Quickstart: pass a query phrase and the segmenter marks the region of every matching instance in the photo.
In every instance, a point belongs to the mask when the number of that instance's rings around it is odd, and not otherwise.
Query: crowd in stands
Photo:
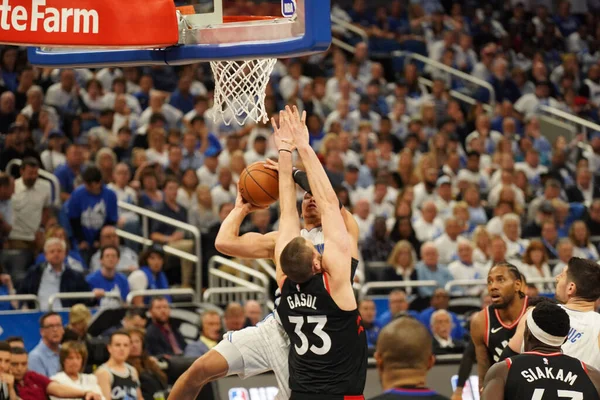
[[[584,130],[571,137],[547,138],[540,125],[541,106],[549,106],[600,123],[600,4],[594,0],[457,2],[438,0],[372,2],[355,0],[350,3],[334,2],[333,14],[367,31],[369,41],[352,41],[348,30],[337,29],[333,32],[356,46],[352,54],[333,47],[323,54],[278,61],[267,88],[265,106],[276,120],[278,110],[288,103],[306,112],[310,139],[343,205],[353,212],[360,229],[362,282],[434,280],[438,287],[416,287],[390,293],[388,312],[378,316],[373,302],[363,301],[360,306],[373,345],[378,331],[398,313],[411,313],[432,331],[437,352],[461,352],[465,335],[463,321],[448,309],[449,296],[483,296],[479,287],[444,288],[451,280],[484,278],[492,264],[506,260],[516,264],[527,279],[555,277],[571,256],[599,260],[600,217],[600,132]],[[37,294],[43,311],[54,294],[61,292],[93,292],[84,306],[115,307],[133,290],[194,286],[195,274],[205,274],[220,224],[236,205],[237,181],[246,165],[277,156],[268,124],[227,125],[213,117],[220,112],[212,108],[213,81],[207,64],[168,66],[54,70],[29,66],[24,48],[3,46],[0,55],[0,248],[0,294]],[[96,373],[100,388],[110,374],[124,374],[139,383],[146,372],[162,383],[162,376],[144,350],[154,357],[199,356],[221,339],[221,332],[259,322],[259,305],[228,305],[224,317],[210,311],[203,314],[201,341],[188,344],[169,323],[170,298],[152,299],[137,297],[133,304],[149,307],[150,321],[146,327],[145,314],[128,314],[122,322],[128,336],[111,330],[110,361]],[[63,335],[61,318],[53,315],[41,322],[43,342],[28,356],[29,369],[51,377],[63,370],[55,382],[68,382],[86,362],[84,347],[73,345],[58,351]],[[146,232],[155,245],[143,250],[137,242],[119,239],[117,229],[136,235],[146,234],[138,215],[117,206],[119,200],[200,228],[204,264],[199,272],[191,262],[167,256],[162,245],[193,254],[195,243],[187,233],[154,220]],[[490,109],[492,94],[439,70],[411,61],[396,63],[388,58],[392,50],[412,50],[492,84],[496,105]],[[251,215],[239,231],[266,233],[277,228],[277,205]],[[67,327],[71,337],[85,340],[82,317]],[[56,176],[60,184],[59,194],[40,175],[41,169]],[[552,291],[548,282],[529,284],[532,293]],[[476,98],[474,106],[456,99],[450,91]],[[54,306],[72,307],[81,300],[56,300]],[[3,310],[31,305],[0,302]],[[241,2],[235,2],[233,13],[247,13]],[[420,82],[422,76],[432,80],[430,89]],[[21,164],[1,173],[17,158]],[[27,360],[26,353],[12,356]]]

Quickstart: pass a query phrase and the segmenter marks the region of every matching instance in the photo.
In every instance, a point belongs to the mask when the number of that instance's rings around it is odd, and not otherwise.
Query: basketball
[[[264,167],[264,161],[258,161],[245,168],[240,175],[238,187],[243,199],[254,205],[263,207],[271,204],[277,200],[279,195],[278,176],[277,171],[271,170]]]

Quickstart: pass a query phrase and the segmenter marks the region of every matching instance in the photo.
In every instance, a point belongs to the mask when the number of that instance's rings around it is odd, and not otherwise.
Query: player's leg
[[[219,378],[226,376],[229,369],[227,360],[217,351],[211,350],[195,361],[192,365],[176,382],[169,396],[169,399],[180,400],[195,400],[204,385]]]

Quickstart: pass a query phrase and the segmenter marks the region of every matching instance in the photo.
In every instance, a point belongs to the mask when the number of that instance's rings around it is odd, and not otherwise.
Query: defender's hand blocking
[[[274,139],[276,146],[279,151],[287,151],[291,152],[296,149],[293,140],[291,129],[290,118],[286,111],[281,110],[279,114],[279,128],[274,118],[271,119],[272,126],[274,130]]]
[[[290,127],[292,133],[294,144],[297,148],[304,145],[309,145],[309,134],[308,129],[306,125],[306,111],[303,111],[301,116],[297,107],[294,105],[292,110],[289,106],[286,106],[286,113],[288,114]]]

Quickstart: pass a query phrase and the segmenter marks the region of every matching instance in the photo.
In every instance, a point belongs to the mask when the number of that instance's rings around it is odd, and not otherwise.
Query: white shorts
[[[213,348],[227,360],[229,368],[228,375],[237,375],[243,379],[273,370],[277,381],[279,390],[276,400],[285,400],[289,399],[291,392],[289,388],[289,367],[288,360],[290,341],[283,328],[273,314],[269,314],[265,319],[256,326],[247,328],[237,331],[230,331],[225,334],[222,341]]]

